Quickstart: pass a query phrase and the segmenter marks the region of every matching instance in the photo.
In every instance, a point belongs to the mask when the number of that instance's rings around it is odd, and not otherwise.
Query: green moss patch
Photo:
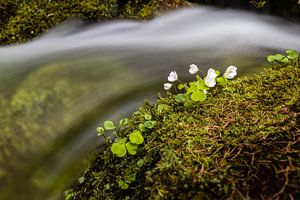
[[[245,78],[230,82],[226,87],[214,89],[205,102],[188,109],[174,100],[174,95],[170,93],[165,97],[160,97],[155,106],[145,102],[138,111],[133,114],[126,129],[120,133],[120,137],[125,137],[129,133],[137,129],[138,125],[145,121],[144,117],[145,113],[151,113],[152,119],[158,122],[154,128],[143,133],[144,143],[139,146],[136,155],[127,155],[121,158],[111,152],[111,144],[101,147],[94,156],[80,181],[68,192],[67,199],[228,199],[269,199],[285,199],[289,197],[296,199],[300,194],[300,134],[299,130],[300,92],[300,70],[299,66],[279,66],[268,69],[263,73],[251,78]]]
[[[170,0],[166,1],[154,0],[129,0],[125,1],[115,0],[50,0],[33,1],[21,0],[0,0],[0,44],[23,43],[45,32],[67,19],[79,19],[93,21],[101,21],[109,19],[118,18],[141,19],[147,19],[151,18],[162,10],[186,5],[185,0]]]

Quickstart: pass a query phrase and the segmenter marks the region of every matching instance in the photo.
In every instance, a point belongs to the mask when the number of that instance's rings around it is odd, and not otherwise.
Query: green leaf
[[[206,100],[206,96],[203,92],[203,91],[196,90],[198,91],[194,91],[191,95],[191,98],[192,100],[197,102],[198,101],[202,101]]]
[[[281,61],[285,56],[281,54],[275,54],[274,57],[275,60],[281,62]]]
[[[129,185],[125,182],[121,180],[120,181],[119,179],[118,184],[121,189],[128,189]]]
[[[149,129],[151,129],[158,123],[156,121],[152,120],[153,121],[148,121],[144,122],[144,126]]]
[[[285,52],[289,55],[287,55],[288,58],[293,60],[294,59],[298,58],[299,54],[297,51],[293,50],[288,50]]]
[[[216,75],[219,76],[220,75],[220,71],[219,70],[215,70]]]
[[[144,139],[141,132],[137,130],[133,131],[130,135],[129,133],[129,138],[132,143],[137,144],[138,144],[138,145],[143,143],[144,141]]]
[[[276,60],[274,56],[275,55],[271,55],[267,57],[267,61],[271,63],[275,61]]]
[[[105,121],[104,124],[104,128],[107,130],[112,130],[116,128],[117,127],[115,127],[113,122],[108,120],[109,121]]]
[[[144,160],[142,159],[138,160],[137,163],[138,167],[140,167],[141,168],[144,164]]]
[[[138,145],[136,144],[130,143],[132,142],[127,142],[126,145],[127,150],[130,155],[135,155],[137,152]]]
[[[179,84],[178,87],[179,90],[181,90],[185,88],[187,86],[184,84]]]
[[[203,81],[203,79],[198,75],[196,75],[196,80],[199,81]]]
[[[146,129],[144,125],[145,124],[139,124],[139,130],[142,132],[146,131]]]
[[[127,138],[126,137],[121,139],[117,142],[124,144],[127,142]]]
[[[207,90],[210,88],[206,87],[206,86],[204,82],[205,81],[200,81],[197,85],[197,89],[200,90]]]
[[[160,104],[157,106],[157,110],[158,114],[161,114],[162,113],[170,110],[170,106],[169,106],[165,104]]]
[[[184,107],[189,108],[193,108],[194,106],[194,101],[190,100],[188,100],[184,103]]]
[[[191,86],[187,89],[186,94],[190,94],[194,92],[196,89],[197,91],[197,87],[194,85]]]
[[[151,120],[152,117],[150,113],[149,115],[148,113],[144,115],[144,118],[147,120]]]
[[[100,136],[104,134],[105,130],[103,127],[97,127],[96,132],[97,130],[97,136]]]
[[[112,153],[116,154],[118,157],[124,157],[126,155],[127,151],[125,145],[125,143],[121,143],[117,142],[119,143],[114,143],[112,144],[111,149]]]
[[[119,122],[119,125],[122,126],[126,126],[127,125],[129,120],[127,119],[129,118],[123,118],[125,119],[121,119]]]
[[[281,62],[285,63],[289,63],[289,59],[286,57],[285,57],[281,59]]]
[[[223,76],[221,77],[216,78],[216,81],[222,86],[223,86],[227,85],[229,81],[228,80],[226,77]]]
[[[194,80],[193,82],[189,82],[190,87],[196,86],[196,82]]]
[[[184,101],[188,100],[188,95],[184,94],[178,94],[175,96],[175,100],[178,102],[186,102]]]

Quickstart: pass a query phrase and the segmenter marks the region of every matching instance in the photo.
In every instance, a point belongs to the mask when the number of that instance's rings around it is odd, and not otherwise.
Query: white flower
[[[188,67],[190,67],[189,72],[191,74],[195,74],[199,71],[198,67],[194,64],[192,64]]]
[[[206,86],[207,85],[209,87],[214,87],[216,85],[216,81],[215,78],[207,76],[207,77],[204,78],[204,82]]]
[[[169,90],[172,86],[172,84],[170,83],[164,83],[164,88],[165,90]]]
[[[203,93],[206,94],[207,94],[207,90],[203,90]]]
[[[217,73],[216,72],[213,68],[209,68],[209,69],[207,73],[207,77],[209,78],[213,78],[213,79],[217,77]]]
[[[224,74],[224,77],[228,79],[233,79],[237,74],[237,67],[236,67],[232,65],[228,67],[227,68]]]
[[[211,68],[210,67],[207,73],[207,75],[204,79],[205,86],[206,85],[209,87],[214,87],[216,84],[216,80],[215,80],[217,76],[217,74],[215,70]]]
[[[178,80],[178,76],[176,72],[177,71],[171,71],[168,77],[168,81],[172,82],[176,82],[174,81]]]

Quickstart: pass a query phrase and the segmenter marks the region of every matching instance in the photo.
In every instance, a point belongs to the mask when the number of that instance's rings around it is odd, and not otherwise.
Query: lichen
[[[299,117],[300,103],[300,65],[294,66],[275,66],[254,77],[239,79],[230,83],[224,88],[218,88],[213,91],[205,102],[189,109],[174,100],[174,95],[169,93],[164,97],[160,97],[154,105],[146,102],[131,117],[128,127],[121,136],[126,136],[126,132],[134,130],[143,119],[144,113],[150,113],[158,123],[154,129],[144,134],[145,142],[138,150],[137,155],[120,158],[111,153],[109,145],[103,146],[98,149],[83,175],[83,182],[75,184],[71,190],[68,197],[72,199],[210,199],[260,199],[276,199],[297,198],[300,194],[300,160],[299,156],[300,148]],[[130,185],[127,189],[122,188],[117,184],[120,180]],[[137,162],[141,159],[145,160],[143,167],[138,167]],[[169,109],[158,110],[158,105],[167,105]]]

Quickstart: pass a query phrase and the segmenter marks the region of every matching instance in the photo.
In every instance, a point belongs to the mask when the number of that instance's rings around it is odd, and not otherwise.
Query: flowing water
[[[233,64],[237,66],[239,75],[251,74],[262,71],[266,55],[290,49],[300,50],[300,29],[298,25],[279,19],[238,11],[209,8],[187,8],[166,14],[149,21],[115,21],[97,24],[88,24],[78,21],[68,21],[30,42],[21,45],[0,47],[0,138],[0,199],[60,199],[63,192],[80,174],[84,166],[82,162],[93,149],[104,141],[96,137],[95,128],[106,119],[116,120],[129,115],[141,105],[144,99],[154,100],[157,92],[162,92],[162,86],[170,70],[176,70],[182,80],[191,79],[187,69],[190,63],[198,64],[203,74],[211,66],[222,71],[227,66]]]

